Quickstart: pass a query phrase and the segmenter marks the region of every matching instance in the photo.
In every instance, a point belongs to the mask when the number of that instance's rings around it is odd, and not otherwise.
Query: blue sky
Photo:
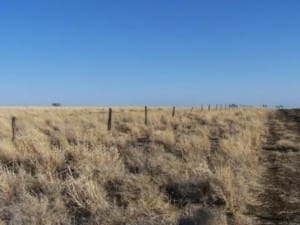
[[[60,102],[65,105],[190,105],[235,103],[256,105],[261,104],[295,106],[300,107],[300,0],[290,0],[209,0],[205,1],[197,0],[144,0],[108,1],[74,0],[22,1],[12,0],[0,2],[0,105],[48,105],[54,102]]]

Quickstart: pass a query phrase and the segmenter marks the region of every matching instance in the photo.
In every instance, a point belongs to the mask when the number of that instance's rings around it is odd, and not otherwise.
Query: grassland
[[[247,203],[252,201],[249,188],[254,186],[261,171],[259,164],[257,151],[261,148],[262,139],[267,131],[266,125],[268,110],[259,109],[203,110],[177,109],[174,119],[171,115],[171,109],[163,108],[148,109],[148,126],[144,125],[144,116],[143,109],[133,108],[113,108],[113,123],[111,131],[107,131],[107,109],[99,108],[0,108],[0,224],[45,224],[49,225],[88,224],[120,225],[175,224],[185,225],[194,224],[251,224],[251,218],[245,215]],[[11,116],[17,117],[17,131],[15,143],[11,142]]]

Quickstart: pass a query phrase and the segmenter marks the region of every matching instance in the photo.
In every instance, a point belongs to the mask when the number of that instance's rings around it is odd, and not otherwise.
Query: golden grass
[[[202,111],[198,109],[177,109],[175,117],[171,116],[172,110],[165,108],[148,109],[148,126],[144,126],[144,116],[143,109],[133,108],[113,108],[113,120],[112,131],[107,131],[107,109],[99,108],[15,108],[0,108],[0,224],[103,224],[107,225],[128,224],[183,224],[187,221],[204,221],[209,217],[210,224],[227,224],[226,213],[231,212],[237,224],[247,224],[251,222],[243,213],[247,204],[249,183],[253,181],[258,167],[257,150],[260,146],[262,135],[266,132],[265,124],[268,111],[258,109],[241,109]],[[11,143],[11,116],[17,116],[17,134],[15,143]]]

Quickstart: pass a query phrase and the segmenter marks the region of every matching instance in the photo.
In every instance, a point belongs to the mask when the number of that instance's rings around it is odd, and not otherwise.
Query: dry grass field
[[[269,111],[262,109],[237,109],[223,110],[177,109],[175,117],[171,115],[172,108],[150,108],[148,112],[148,126],[144,125],[144,108],[113,108],[112,130],[107,132],[107,108],[23,108],[0,108],[0,224],[64,225],[79,224],[129,225],[176,224],[182,225],[203,224],[252,224],[251,216],[246,216],[247,204],[252,201],[249,188],[256,185],[261,170],[258,151],[268,130],[266,126]],[[11,116],[16,116],[17,133],[15,143],[11,141]]]

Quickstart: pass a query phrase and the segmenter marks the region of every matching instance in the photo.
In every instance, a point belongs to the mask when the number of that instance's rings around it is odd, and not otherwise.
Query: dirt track
[[[252,208],[251,211],[255,215],[256,224],[261,225],[293,225],[300,224],[300,153],[299,149],[300,137],[300,109],[294,110],[280,110],[271,114],[269,120],[269,133],[261,155],[261,162],[264,170],[261,182],[264,190],[260,193],[256,192],[256,197],[258,201],[258,206]]]

